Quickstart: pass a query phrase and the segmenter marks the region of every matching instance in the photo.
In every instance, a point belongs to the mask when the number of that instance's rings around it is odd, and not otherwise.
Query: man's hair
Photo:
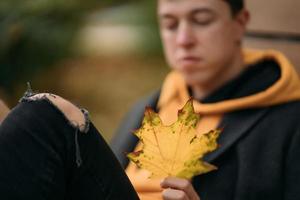
[[[232,16],[236,16],[244,7],[244,0],[223,0],[229,4],[231,10]]]

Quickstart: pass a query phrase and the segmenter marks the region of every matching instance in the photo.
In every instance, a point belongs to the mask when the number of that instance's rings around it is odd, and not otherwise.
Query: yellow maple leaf
[[[128,158],[140,167],[149,171],[152,173],[152,177],[162,178],[172,176],[189,179],[196,175],[203,174],[215,169],[216,167],[203,161],[202,157],[209,152],[214,151],[217,147],[217,139],[220,133],[220,130],[213,130],[208,133],[197,136],[196,126],[200,118],[200,116],[194,112],[192,100],[189,100],[185,105],[178,113],[178,118],[176,122],[168,126],[163,125],[159,115],[149,108],[146,108],[141,128],[134,132],[134,133],[140,140],[142,144],[142,150],[128,154]]]

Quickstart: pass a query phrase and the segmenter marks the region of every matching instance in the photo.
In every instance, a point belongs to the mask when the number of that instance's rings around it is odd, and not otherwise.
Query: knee
[[[86,125],[86,118],[82,111],[76,106],[70,102],[61,97],[60,96],[48,93],[40,93],[29,97],[29,99],[34,101],[37,100],[44,98],[46,98],[63,113],[68,120],[75,126],[80,128],[81,132],[82,131],[85,129]]]

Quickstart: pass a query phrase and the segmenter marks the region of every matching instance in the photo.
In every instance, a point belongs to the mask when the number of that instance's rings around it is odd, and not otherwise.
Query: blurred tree
[[[36,72],[42,69],[50,66],[61,59],[71,55],[72,51],[72,43],[75,36],[84,21],[84,16],[93,9],[129,2],[131,0],[40,0],[1,0],[0,5],[0,86],[9,94],[13,93],[14,86],[20,81],[28,80]]]
[[[146,58],[153,57],[162,56],[162,49],[158,27],[156,12],[156,1],[142,0],[144,1],[135,2],[113,7],[112,8],[103,10],[99,12],[94,12],[89,18],[89,23],[87,24],[79,38],[77,46],[80,46],[84,54],[93,55],[125,56],[132,55],[140,57],[145,56]]]

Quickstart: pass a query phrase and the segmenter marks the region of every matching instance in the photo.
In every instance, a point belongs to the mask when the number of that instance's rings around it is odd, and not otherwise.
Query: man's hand
[[[162,180],[161,185],[162,188],[164,188],[162,195],[164,200],[200,200],[200,198],[197,194],[189,180],[171,177],[169,177]]]

